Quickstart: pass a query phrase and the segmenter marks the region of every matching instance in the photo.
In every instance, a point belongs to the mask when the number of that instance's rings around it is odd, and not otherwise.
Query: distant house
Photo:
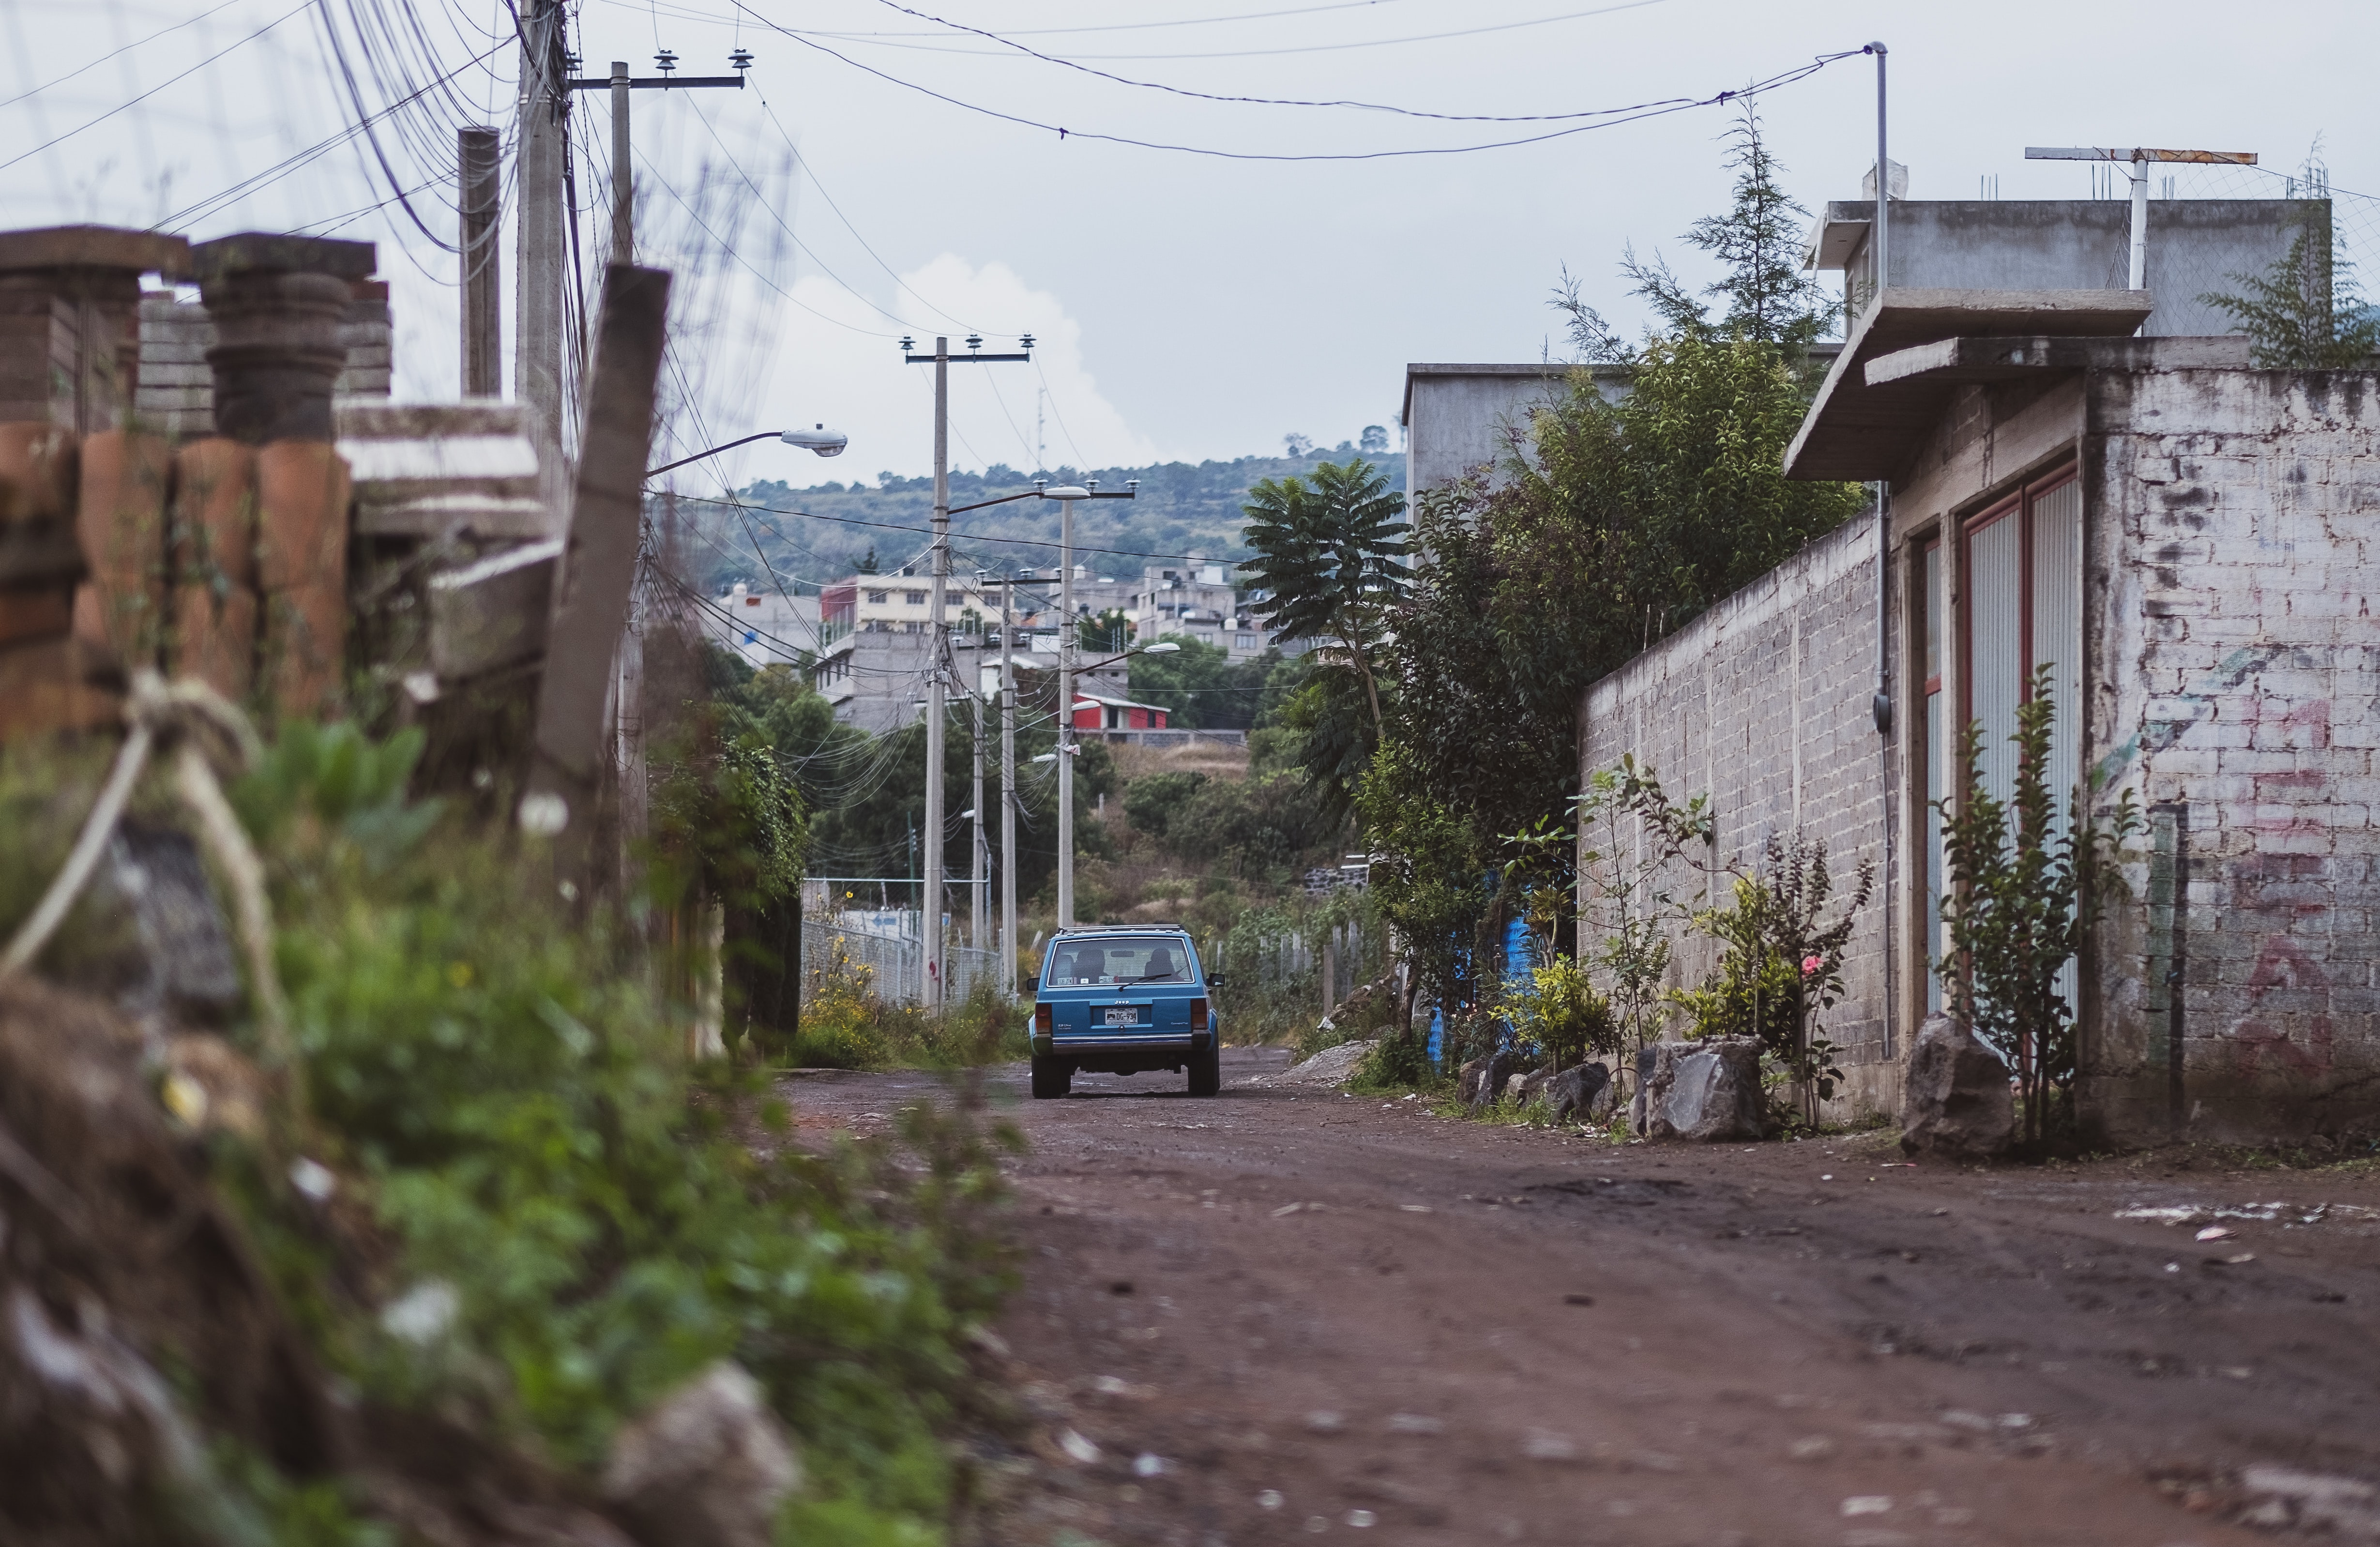
[[[1074,726],[1079,731],[1122,731],[1161,730],[1167,728],[1168,711],[1160,707],[1119,698],[1076,692],[1074,700]]]

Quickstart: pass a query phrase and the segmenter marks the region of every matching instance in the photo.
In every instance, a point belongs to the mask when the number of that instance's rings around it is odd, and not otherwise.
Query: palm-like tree
[[[1378,643],[1385,609],[1407,591],[1406,545],[1400,535],[1405,496],[1390,489],[1388,476],[1357,458],[1343,465],[1321,462],[1310,476],[1264,480],[1254,485],[1243,508],[1248,518],[1245,540],[1259,555],[1242,568],[1269,597],[1269,624],[1278,640],[1338,640],[1364,683],[1377,737],[1383,727],[1380,702],[1371,657]]]

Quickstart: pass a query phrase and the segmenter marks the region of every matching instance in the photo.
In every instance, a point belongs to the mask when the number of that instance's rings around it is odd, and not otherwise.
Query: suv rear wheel
[[[1219,1094],[1220,1084],[1220,1047],[1211,1041],[1207,1048],[1191,1054],[1188,1065],[1188,1092],[1195,1097],[1211,1097]]]
[[[1031,1094],[1036,1099],[1062,1098],[1069,1093],[1073,1066],[1069,1061],[1053,1056],[1035,1055],[1031,1061]]]

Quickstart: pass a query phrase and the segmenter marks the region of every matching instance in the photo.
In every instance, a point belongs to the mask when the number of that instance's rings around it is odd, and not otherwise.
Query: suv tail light
[[[1208,1001],[1202,996],[1190,1001],[1189,1011],[1189,1023],[1192,1030],[1206,1030],[1208,1027]]]
[[[1033,1024],[1035,1033],[1044,1035],[1051,1034],[1053,1027],[1053,1011],[1050,1005],[1045,1004],[1035,1006]]]

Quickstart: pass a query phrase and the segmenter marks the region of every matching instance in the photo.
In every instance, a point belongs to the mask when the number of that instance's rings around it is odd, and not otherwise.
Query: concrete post
[[[1000,688],[1001,699],[1001,845],[1002,898],[999,943],[1002,954],[1000,982],[1009,997],[1015,997],[1017,983],[1015,937],[1017,914],[1016,861],[1015,729],[1016,697],[1013,658],[1014,576],[1004,579],[1000,614],[1001,647]]]
[[[563,281],[565,249],[563,183],[567,93],[561,34],[563,0],[532,0],[524,18],[520,82],[517,184],[518,234],[515,395],[530,406],[549,445],[563,445]]]
[[[368,280],[376,263],[372,243],[250,233],[197,245],[190,257],[218,342],[207,350],[218,436],[255,448],[256,566],[262,664],[279,713],[313,716],[334,705],[342,687],[347,615],[346,569],[350,481],[334,444],[333,398],[348,353],[343,335],[358,282]]]
[[[91,225],[79,225],[0,233],[0,423],[39,421],[59,425],[81,435],[119,428],[132,402],[138,369],[140,275],[146,272],[184,273],[188,265],[188,243],[179,237]]]
[[[944,870],[945,671],[949,653],[946,619],[949,548],[948,434],[948,338],[937,337],[935,359],[934,497],[932,519],[929,637],[926,688],[927,734],[924,827],[924,875],[921,908],[921,1004],[931,1012],[943,1003],[944,940],[941,920]]]
[[[498,130],[484,127],[466,127],[458,130],[461,295],[461,395],[467,398],[502,396],[500,292],[497,285],[501,186]]]
[[[596,806],[613,749],[604,713],[614,678],[614,659],[626,618],[641,532],[641,508],[672,278],[666,272],[615,264],[607,269],[571,524],[540,688],[529,774],[517,815],[525,831],[556,838],[556,875],[569,895],[576,896],[588,880]]]
[[[613,139],[612,184],[612,262],[633,262],[633,172],[631,133],[631,76],[627,62],[613,61],[610,79]]]
[[[1057,707],[1056,768],[1058,787],[1057,923],[1061,929],[1074,926],[1074,658],[1077,634],[1073,598],[1072,500],[1062,500],[1059,690]]]

